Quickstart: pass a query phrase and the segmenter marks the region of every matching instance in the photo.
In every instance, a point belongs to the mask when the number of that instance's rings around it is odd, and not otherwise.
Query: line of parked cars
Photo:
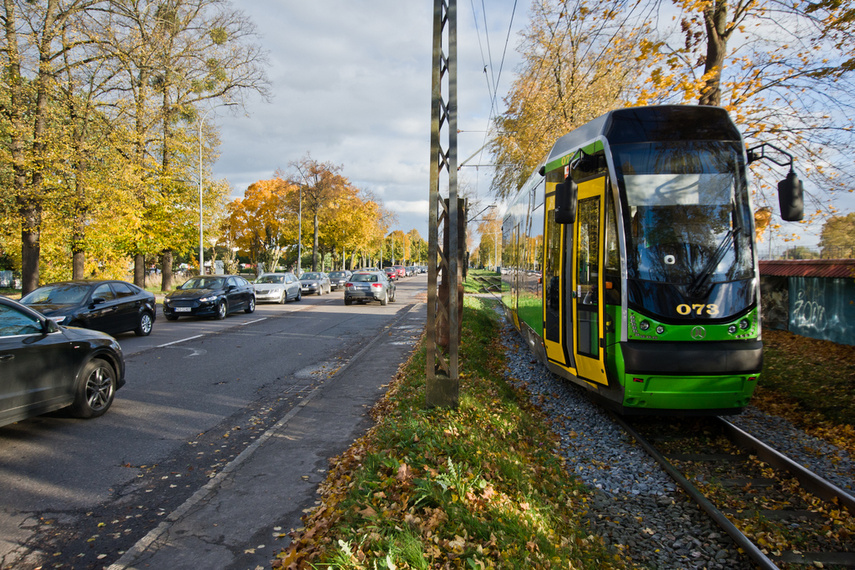
[[[73,280],[45,285],[24,296],[19,302],[0,296],[0,426],[66,407],[76,417],[88,418],[100,416],[111,407],[116,391],[125,384],[125,367],[121,347],[112,335],[133,331],[138,337],[151,334],[157,315],[155,295],[133,284],[118,280]],[[254,313],[257,302],[283,303],[301,300],[303,294],[326,294],[343,288],[345,305],[378,301],[382,305],[396,301],[395,281],[409,274],[402,265],[384,270],[373,268],[355,271],[307,272],[298,277],[290,272],[265,273],[252,282],[239,275],[194,276],[165,296],[161,307],[164,317],[172,322],[182,316],[222,318],[233,312]]]

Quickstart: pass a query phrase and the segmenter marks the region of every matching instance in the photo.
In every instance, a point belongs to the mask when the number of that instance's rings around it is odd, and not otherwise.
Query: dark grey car
[[[396,294],[396,286],[394,282],[389,280],[384,272],[380,271],[364,272],[358,272],[352,275],[345,285],[344,300],[345,305],[350,305],[354,302],[364,302],[379,301],[381,305],[385,305],[389,302],[394,302]]]
[[[328,274],[330,281],[332,290],[335,290],[343,288],[351,276],[352,272],[348,270],[343,270],[339,271],[333,271]]]
[[[102,332],[81,328],[60,326],[56,322],[21,304],[0,296],[0,426],[62,408],[68,407],[74,416],[85,418],[97,417],[105,413],[112,404],[115,393],[125,382],[125,367],[121,348],[114,338]]]

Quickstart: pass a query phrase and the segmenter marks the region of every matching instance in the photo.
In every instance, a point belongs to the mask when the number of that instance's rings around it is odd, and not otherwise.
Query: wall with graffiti
[[[802,277],[790,277],[789,312],[789,330],[796,334],[855,346],[855,279],[837,279]]]

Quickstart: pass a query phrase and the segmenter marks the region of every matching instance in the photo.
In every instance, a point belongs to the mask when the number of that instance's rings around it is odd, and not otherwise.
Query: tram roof
[[[720,107],[691,105],[664,105],[660,106],[633,107],[612,110],[575,129],[557,140],[546,159],[547,164],[591,143],[603,136],[612,143],[625,143],[659,141],[706,140],[726,140],[741,141],[741,135],[725,109]]]

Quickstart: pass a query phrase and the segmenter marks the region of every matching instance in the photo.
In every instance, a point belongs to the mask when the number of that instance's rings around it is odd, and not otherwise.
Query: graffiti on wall
[[[789,328],[791,332],[804,336],[846,344],[855,345],[855,291],[855,281],[848,279],[826,279],[802,277],[790,277],[789,309],[790,317]]]

